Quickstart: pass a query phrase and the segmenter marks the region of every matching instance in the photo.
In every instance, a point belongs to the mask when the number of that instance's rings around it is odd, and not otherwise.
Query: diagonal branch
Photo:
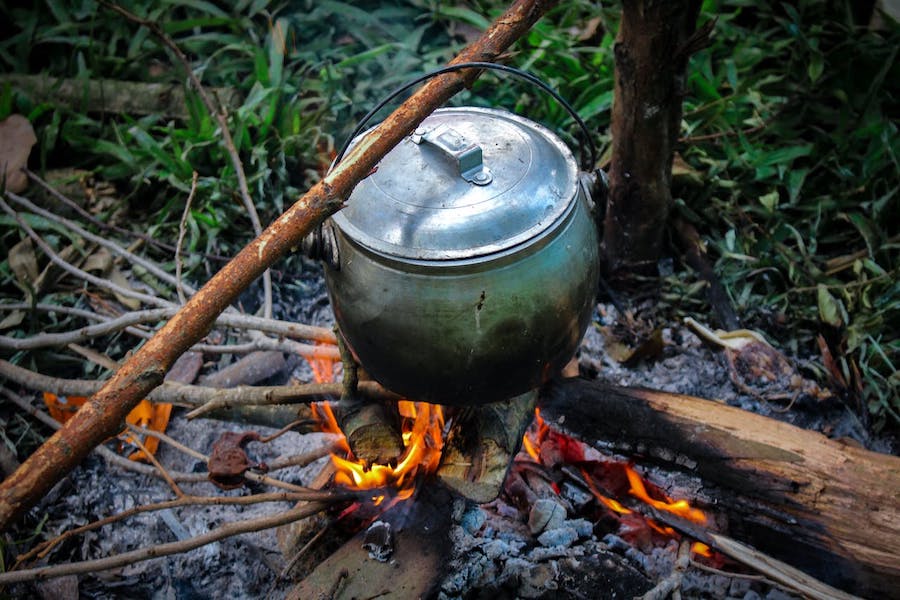
[[[162,383],[164,375],[179,356],[206,334],[216,318],[265,270],[294,247],[321,222],[340,208],[353,189],[397,143],[414,130],[427,116],[477,77],[478,70],[465,70],[435,77],[425,84],[352,149],[336,167],[221,269],[155,336],[138,349],[81,409],[0,485],[0,529],[5,529],[26,510],[32,506],[60,479],[74,468],[93,447],[121,430],[126,416],[142,397]],[[525,33],[555,2],[551,0],[516,0],[513,5],[492,24],[479,39],[463,50],[451,63],[492,60]]]

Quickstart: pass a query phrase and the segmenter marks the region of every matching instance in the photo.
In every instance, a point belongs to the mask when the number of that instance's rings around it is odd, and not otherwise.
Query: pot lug
[[[329,221],[318,226],[301,241],[300,252],[311,259],[321,261],[333,269],[340,270],[340,257],[338,245],[333,227]]]

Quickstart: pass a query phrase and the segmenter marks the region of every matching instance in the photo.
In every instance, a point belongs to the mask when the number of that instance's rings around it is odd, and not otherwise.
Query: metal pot
[[[591,319],[599,276],[597,235],[584,183],[571,152],[559,138],[541,125],[506,111],[471,107],[438,109],[383,159],[374,173],[358,184],[345,208],[326,221],[318,241],[330,250],[324,273],[336,319],[346,342],[366,371],[385,387],[412,399],[448,405],[476,405],[508,398],[538,386],[557,373],[573,355]]]

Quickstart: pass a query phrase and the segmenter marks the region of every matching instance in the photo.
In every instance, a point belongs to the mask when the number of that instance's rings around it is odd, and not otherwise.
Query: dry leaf
[[[113,258],[110,252],[105,248],[99,248],[87,258],[83,266],[83,270],[90,272],[95,271],[104,274],[112,267],[113,262]]]
[[[109,274],[108,279],[113,283],[120,287],[127,289],[133,289],[129,281],[121,271],[115,266]],[[115,295],[119,302],[131,310],[138,310],[141,306],[140,300],[132,298],[116,293]]]
[[[21,168],[26,167],[31,149],[37,140],[31,123],[22,115],[13,114],[0,123],[0,173],[5,181],[7,190],[18,194],[27,188],[28,180]]]
[[[689,317],[684,323],[704,341],[724,350],[728,358],[733,382],[744,392],[764,399],[795,398],[801,394],[805,394],[819,400],[829,399],[832,395],[827,389],[820,388],[816,383],[801,376],[796,370],[790,360],[768,343],[764,336],[755,331],[743,329],[733,331],[711,330]]]
[[[19,287],[30,297],[34,289],[35,283],[38,277],[38,265],[32,242],[30,238],[25,238],[10,249],[8,260],[10,267],[14,274]]]
[[[51,291],[56,284],[66,273],[63,269],[53,262],[48,263],[35,282],[35,293],[39,294],[43,292]],[[63,261],[72,265],[78,267],[80,262],[80,256],[79,249],[74,245],[69,245],[59,252],[57,254]]]
[[[22,310],[13,310],[0,322],[0,330],[2,330],[18,326],[24,319],[26,313]]]

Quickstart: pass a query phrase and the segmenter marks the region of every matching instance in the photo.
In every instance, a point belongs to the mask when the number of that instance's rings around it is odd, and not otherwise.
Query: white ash
[[[136,563],[121,569],[79,576],[78,591],[83,598],[110,598],[135,597],[159,599],[216,597],[253,598],[266,596],[284,564],[273,529],[219,541],[187,553]],[[70,528],[138,506],[172,499],[175,495],[162,479],[106,466],[102,458],[92,455],[67,479],[67,487],[55,503],[38,506],[37,510],[48,516],[41,539],[49,539]],[[178,536],[157,511],[141,514],[74,538],[50,554],[49,564],[93,559],[178,540]],[[175,520],[190,536],[205,534],[224,523],[275,514],[290,507],[291,503],[282,502],[239,506],[189,506],[171,510]],[[203,419],[190,421],[173,415],[167,434],[208,455],[214,441],[225,431],[242,431],[238,425]],[[253,461],[264,462],[312,450],[326,442],[323,434],[301,435],[288,433],[267,444],[252,442],[246,448]],[[157,455],[161,463],[172,471],[205,472],[205,464],[162,443]],[[309,483],[327,459],[322,459],[305,468],[293,467],[277,472],[280,478],[299,484]],[[203,495],[240,496],[252,493],[246,488],[222,492],[208,483],[180,484],[185,493]],[[34,597],[31,585],[25,584],[15,587],[23,597]],[[289,584],[281,584],[275,591],[281,597]],[[253,428],[265,435],[275,432],[266,428]]]

